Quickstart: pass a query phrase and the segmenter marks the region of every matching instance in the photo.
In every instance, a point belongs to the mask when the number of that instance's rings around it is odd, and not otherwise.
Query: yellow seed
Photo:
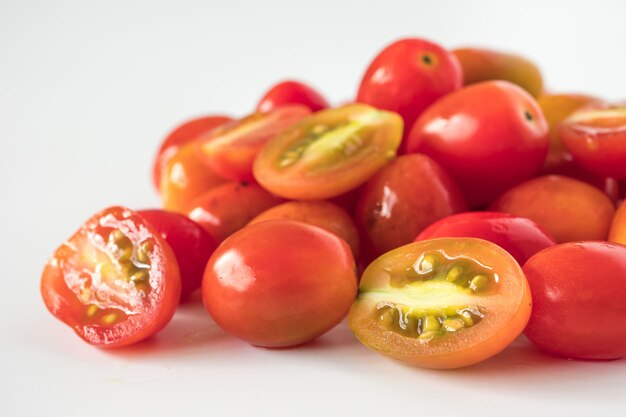
[[[455,281],[460,277],[463,272],[463,269],[459,266],[453,266],[446,274],[446,275],[445,279],[450,282],[454,282]]]
[[[465,325],[464,321],[460,318],[448,318],[443,321],[443,329],[447,331],[448,332],[454,332],[459,330],[466,326]]]
[[[97,305],[93,304],[92,304],[88,306],[86,310],[86,313],[88,317],[92,317],[99,311],[99,307]]]
[[[434,338],[434,337],[438,335],[438,331],[425,331],[427,332],[422,332],[419,337],[419,339],[426,340],[430,340]]]
[[[311,133],[315,135],[319,135],[325,132],[329,129],[329,126],[325,125],[316,125],[311,129]]]
[[[488,278],[484,275],[476,275],[470,282],[469,287],[473,292],[479,291],[487,287],[487,286],[489,282]]]
[[[436,263],[435,257],[431,255],[425,255],[421,260],[417,269],[417,272],[421,274],[427,274],[432,272],[435,266],[435,261]]]
[[[148,273],[147,271],[143,269],[139,269],[130,276],[130,281],[136,283],[145,282],[148,278]]]
[[[105,324],[109,325],[115,323],[113,322],[117,321],[118,317],[117,313],[110,313],[102,317],[101,321]]]
[[[437,317],[433,315],[428,315],[423,319],[422,324],[422,331],[423,333],[428,332],[435,332],[440,330],[441,326],[441,325]]]
[[[462,321],[464,322],[465,326],[470,327],[474,325],[475,324],[472,315],[469,311],[465,310],[459,312],[459,316]]]
[[[127,237],[123,234],[123,232],[118,229],[114,229],[109,235],[108,239],[110,244],[117,244],[117,243],[122,241],[122,240]]]

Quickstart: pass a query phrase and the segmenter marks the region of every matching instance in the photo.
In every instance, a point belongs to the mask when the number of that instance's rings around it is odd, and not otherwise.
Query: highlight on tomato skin
[[[257,106],[257,111],[263,113],[272,111],[282,106],[298,104],[308,107],[313,113],[330,107],[328,101],[317,91],[307,84],[297,81],[291,80],[287,80],[276,84],[269,89],[260,100]]]

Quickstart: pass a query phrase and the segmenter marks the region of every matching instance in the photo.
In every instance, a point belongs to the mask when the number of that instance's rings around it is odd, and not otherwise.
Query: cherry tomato
[[[376,260],[365,270],[360,283],[359,296],[349,312],[349,324],[358,339],[366,346],[384,355],[419,366],[431,368],[456,368],[475,364],[496,354],[507,346],[523,331],[531,312],[531,296],[526,279],[516,260],[500,247],[485,240],[469,238],[440,238],[409,244],[387,253]]]
[[[291,105],[281,107],[266,113],[255,113],[244,118],[213,130],[199,139],[199,146],[206,163],[219,175],[234,181],[253,181],[252,166],[255,158],[265,144],[283,131],[311,113],[307,107],[299,105]]]
[[[350,216],[341,208],[334,204],[324,201],[290,201],[271,208],[263,212],[254,218],[249,224],[253,224],[265,221],[278,219],[299,221],[325,229],[333,233],[347,242],[351,248],[355,257],[357,257],[359,252],[359,233]]]
[[[356,188],[363,183],[375,172],[394,158],[402,136],[402,119],[394,113],[377,110],[364,104],[354,104],[338,108],[321,111],[304,119],[299,123],[268,142],[255,161],[253,170],[255,178],[264,188],[277,195],[292,199],[324,199],[340,195]]]
[[[355,219],[362,236],[366,262],[388,251],[411,242],[426,227],[437,220],[454,213],[466,210],[467,206],[460,191],[454,182],[438,164],[425,155],[413,154],[399,157],[377,173],[363,186],[357,206]]]
[[[626,204],[623,202],[616,212],[612,221],[609,233],[608,239],[609,241],[626,245]]]
[[[244,182],[240,183],[227,183],[213,189],[195,199],[190,206],[188,216],[205,229],[218,244],[235,232],[243,227],[252,219],[269,208],[284,202],[284,200],[269,193],[258,185]]]
[[[600,175],[612,177],[619,179],[626,179],[626,106],[615,106],[602,109],[585,109],[577,111],[562,123],[559,128],[559,134],[566,148],[581,165],[591,171]]]
[[[559,243],[582,240],[602,240],[606,239],[615,210],[613,204],[605,194],[593,187],[583,182],[566,177],[553,175],[535,178],[510,189],[491,205],[490,210],[509,213],[531,219],[547,231]]]
[[[374,107],[399,113],[404,120],[407,133],[420,114],[429,106],[440,98],[462,87],[462,74],[460,65],[454,55],[437,44],[422,39],[408,38],[394,42],[379,53],[368,68],[360,84],[356,101],[374,106]]]
[[[548,150],[548,135],[547,124],[535,100],[518,86],[504,81],[488,81],[464,88],[439,100],[424,112],[411,131],[408,143],[408,152],[419,152],[429,155],[457,180],[471,207],[482,207],[511,186],[533,176],[543,164]]]
[[[257,107],[257,112],[269,112],[283,106],[297,104],[305,106],[314,112],[328,108],[329,104],[325,98],[313,88],[301,82],[288,80],[279,83],[275,85],[268,91],[264,94]]]
[[[186,214],[189,205],[194,199],[215,187],[226,182],[226,180],[217,174],[203,162],[199,152],[195,143],[190,143],[182,146],[169,160],[163,172],[160,190],[163,207],[167,210]]]
[[[541,227],[531,220],[504,213],[492,212],[469,212],[448,216],[432,224],[421,232],[414,241],[443,237],[472,237],[487,240],[498,245],[508,252],[522,265],[533,255],[541,250],[556,244],[553,238],[548,235]]]
[[[254,345],[266,347],[283,347],[301,344],[321,335],[339,323],[346,315],[356,295],[357,285],[354,262],[349,245],[335,235],[322,229],[299,222],[284,220],[274,220],[248,226],[231,236],[220,245],[208,263],[203,282],[203,298],[206,308],[217,323],[228,332]]]
[[[121,207],[110,207],[93,216],[65,243],[58,248],[45,266],[41,281],[41,292],[45,305],[54,316],[69,326],[85,341],[98,347],[116,347],[128,345],[146,339],[161,330],[171,319],[180,298],[181,285],[179,271],[175,256],[170,247],[155,228],[144,218],[131,210]]]
[[[207,116],[191,120],[180,125],[168,135],[162,143],[157,153],[153,166],[153,182],[156,189],[159,190],[161,185],[162,172],[165,171],[168,162],[172,156],[176,154],[179,148],[183,145],[192,142],[200,136],[210,131],[215,128],[231,121],[232,119],[226,116]]]
[[[180,270],[181,286],[181,301],[187,301],[192,292],[200,288],[204,269],[210,256],[217,246],[212,237],[199,225],[182,214],[160,210],[142,210],[137,212],[150,223],[173,250]]]
[[[543,92],[543,79],[540,70],[534,63],[523,57],[518,55],[499,51],[477,48],[461,48],[453,51],[461,66],[464,80],[464,85],[468,85],[484,81],[493,80],[503,80],[516,84],[525,90],[534,97],[538,97]]]
[[[531,258],[523,267],[533,295],[533,310],[525,334],[529,340],[542,349],[557,355],[578,359],[617,359],[626,355],[626,255],[626,247],[606,242],[574,242],[555,246],[540,252]]]

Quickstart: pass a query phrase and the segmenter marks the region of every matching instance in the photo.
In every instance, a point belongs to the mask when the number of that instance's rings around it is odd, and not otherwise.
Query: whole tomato
[[[271,89],[266,92],[257,105],[257,112],[269,112],[286,105],[302,105],[307,107],[313,112],[325,109],[329,107],[329,103],[321,94],[311,87],[301,82],[291,80],[287,80],[274,85]]]

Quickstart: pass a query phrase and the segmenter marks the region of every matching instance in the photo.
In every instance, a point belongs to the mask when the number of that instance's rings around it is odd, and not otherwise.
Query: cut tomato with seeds
[[[349,324],[358,339],[366,346],[384,355],[420,366],[432,368],[455,368],[474,364],[490,357],[501,351],[523,331],[531,313],[531,297],[526,279],[517,262],[505,251],[493,243],[473,238],[441,238],[412,243],[389,252],[374,261],[365,271],[361,279],[359,295],[350,312]]]

